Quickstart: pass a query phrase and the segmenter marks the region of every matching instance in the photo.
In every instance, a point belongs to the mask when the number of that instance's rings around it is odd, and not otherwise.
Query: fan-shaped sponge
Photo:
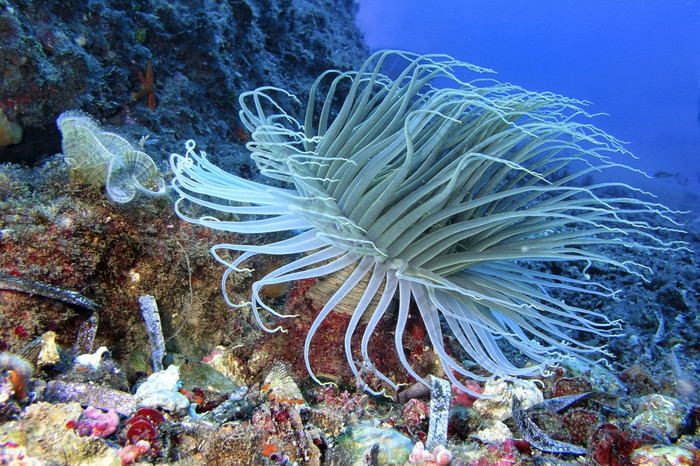
[[[108,196],[115,202],[126,203],[132,200],[138,191],[150,196],[157,196],[165,194],[165,182],[154,162],[148,154],[133,148],[127,140],[116,134],[103,131],[92,117],[80,111],[74,110],[62,113],[57,120],[57,124],[62,134],[62,149],[65,160],[71,169],[71,174],[74,179],[85,184],[105,184]]]

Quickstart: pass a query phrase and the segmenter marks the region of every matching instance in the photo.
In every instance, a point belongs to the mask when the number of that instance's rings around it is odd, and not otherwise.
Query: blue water
[[[592,102],[589,111],[610,114],[593,121],[596,125],[619,139],[629,142],[627,148],[639,157],[638,161],[624,160],[652,175],[662,171],[672,175],[646,180],[628,180],[660,194],[670,204],[681,203],[684,208],[700,207],[700,104],[700,0],[595,0],[575,1],[553,0],[421,0],[359,0],[360,8],[357,19],[371,49],[395,48],[424,53],[446,53],[460,59],[498,71],[497,78],[535,91],[549,91]]]

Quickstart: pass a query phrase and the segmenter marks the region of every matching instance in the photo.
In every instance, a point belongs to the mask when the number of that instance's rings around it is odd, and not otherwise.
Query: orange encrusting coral
[[[261,452],[264,456],[269,458],[272,454],[276,453],[278,449],[276,445],[271,443],[265,443],[267,444],[263,445],[262,450]]]

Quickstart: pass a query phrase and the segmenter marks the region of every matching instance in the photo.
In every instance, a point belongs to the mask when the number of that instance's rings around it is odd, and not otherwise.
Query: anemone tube
[[[308,360],[314,334],[335,306],[365,279],[366,284],[345,332],[344,347],[348,363],[360,383],[367,368],[394,389],[397,385],[374,366],[367,345],[381,318],[395,319],[395,351],[410,376],[428,385],[406,360],[402,340],[411,301],[415,303],[447,377],[461,389],[473,394],[458,378],[465,377],[480,381],[496,376],[512,378],[537,375],[566,357],[596,362],[605,347],[580,341],[573,333],[606,341],[620,326],[598,311],[572,306],[556,295],[568,293],[613,297],[619,292],[589,278],[585,271],[593,263],[611,266],[643,278],[652,272],[646,265],[620,257],[682,248],[682,243],[661,241],[658,231],[679,231],[668,210],[643,191],[618,182],[579,183],[585,176],[617,166],[636,171],[613,161],[613,156],[630,155],[619,141],[591,125],[581,102],[550,93],[538,93],[492,80],[461,81],[457,73],[488,73],[485,69],[441,55],[417,55],[396,51],[381,51],[372,55],[358,71],[326,71],[312,85],[302,121],[282,108],[301,104],[287,90],[266,86],[240,95],[240,117],[253,139],[246,145],[262,176],[281,181],[287,188],[270,186],[228,174],[196,152],[194,140],[186,141],[186,155],[171,155],[177,214],[188,222],[239,234],[288,233],[287,239],[266,244],[220,244],[211,248],[215,258],[227,267],[221,282],[228,305],[238,307],[227,295],[225,285],[231,273],[245,272],[244,263],[257,254],[290,255],[295,259],[252,284],[251,309],[260,327],[270,333],[283,328],[267,326],[269,320],[295,317],[277,312],[260,298],[262,286],[331,274],[353,265],[354,270],[317,315],[305,339],[304,356],[309,375],[320,384]],[[361,362],[354,361],[351,339],[364,315],[368,320],[360,343]],[[531,360],[521,368],[506,355],[506,342]],[[449,337],[462,347],[461,362],[446,352],[442,338]],[[541,262],[571,263],[561,275],[546,271]],[[610,255],[599,245],[612,245],[627,253]],[[387,76],[399,60],[404,66],[393,79]],[[662,227],[645,221],[646,216],[660,217]],[[467,370],[468,365],[478,365],[484,370]],[[206,215],[192,214],[196,210],[207,209]]]

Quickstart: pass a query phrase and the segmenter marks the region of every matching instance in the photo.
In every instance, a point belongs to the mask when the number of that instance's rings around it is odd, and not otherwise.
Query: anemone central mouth
[[[328,198],[322,199],[316,198],[312,199],[296,199],[290,204],[289,209],[301,217],[307,220],[316,232],[317,237],[322,238],[329,244],[348,252],[373,257],[380,261],[384,261],[388,256],[387,252],[379,248],[368,236],[366,231],[342,213],[339,207],[333,200]]]

